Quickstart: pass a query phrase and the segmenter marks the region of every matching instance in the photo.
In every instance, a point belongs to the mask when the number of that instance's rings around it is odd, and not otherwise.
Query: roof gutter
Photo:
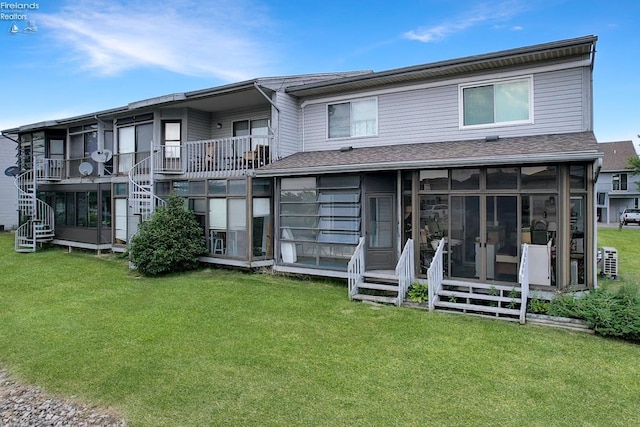
[[[558,153],[542,155],[516,155],[498,158],[488,157],[446,159],[431,161],[411,161],[380,163],[370,163],[362,164],[321,166],[298,168],[291,168],[279,170],[256,170],[256,176],[265,177],[278,177],[295,175],[299,176],[306,175],[348,172],[362,172],[386,170],[419,169],[433,169],[449,167],[460,167],[513,164],[521,164],[526,163],[531,164],[555,162],[593,161],[599,158],[599,152],[589,151],[567,153]]]

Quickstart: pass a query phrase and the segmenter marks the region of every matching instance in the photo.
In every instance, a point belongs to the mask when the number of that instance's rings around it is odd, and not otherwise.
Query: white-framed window
[[[628,189],[628,178],[627,173],[616,173],[612,175],[612,190],[615,191],[627,191]]]
[[[533,122],[533,93],[532,76],[523,78],[459,85],[460,128],[491,126],[505,124],[520,124]]]
[[[377,135],[378,129],[378,113],[377,98],[371,98],[362,100],[327,104],[327,134],[329,139],[368,136],[373,136]]]

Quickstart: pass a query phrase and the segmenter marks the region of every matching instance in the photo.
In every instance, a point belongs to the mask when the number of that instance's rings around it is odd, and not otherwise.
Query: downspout
[[[255,80],[253,84],[255,88],[271,105],[277,112],[277,120],[276,127],[278,139],[276,146],[277,150],[273,158],[279,158],[280,141],[279,140],[280,117],[280,110],[276,104],[262,89]]]
[[[597,219],[597,203],[598,205],[597,180],[603,165],[603,158],[599,157],[594,163],[593,168],[593,194],[592,196],[594,201],[593,206],[593,216],[596,220],[593,223],[593,227],[592,234],[594,237],[594,244],[592,270],[593,277],[594,289],[598,289],[598,268],[597,264],[598,244],[597,232],[598,228]]]

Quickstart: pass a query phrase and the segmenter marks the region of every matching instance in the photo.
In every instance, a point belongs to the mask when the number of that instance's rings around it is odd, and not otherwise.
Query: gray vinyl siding
[[[187,113],[187,119],[185,125],[187,130],[187,141],[205,140],[210,138],[212,130],[211,114],[207,112],[197,110],[189,109]]]
[[[312,103],[306,106],[303,113],[304,139],[304,151],[331,150],[346,146],[359,147],[476,139],[496,135],[504,137],[578,132],[591,130],[590,86],[585,87],[585,74],[582,68],[577,68],[534,74],[533,79],[533,106],[534,122],[530,124],[505,125],[471,129],[459,129],[458,83],[428,88],[418,88],[414,90],[407,88],[391,93],[381,93],[378,97],[378,136],[369,137],[327,139],[326,103]],[[353,100],[369,97],[365,91],[354,95]],[[491,75],[478,80],[492,79]]]
[[[285,157],[294,153],[302,150],[300,134],[300,123],[299,116],[300,108],[296,98],[281,92],[276,92],[276,104],[280,110],[279,129],[279,138],[277,150],[278,157]]]
[[[17,190],[14,184],[14,177],[8,177],[3,173],[0,176],[0,198],[3,202],[0,205],[0,225],[3,225],[5,230],[9,230],[16,226],[18,217],[17,212]],[[16,165],[16,144],[4,137],[0,137],[0,169],[4,172],[9,167]]]
[[[262,119],[266,118],[271,120],[271,108],[270,104],[265,104],[267,105],[250,109],[219,113],[212,116],[211,134],[210,139],[233,137],[233,122],[250,119]],[[217,122],[223,126],[219,129],[217,127]],[[270,126],[274,126],[273,122]]]

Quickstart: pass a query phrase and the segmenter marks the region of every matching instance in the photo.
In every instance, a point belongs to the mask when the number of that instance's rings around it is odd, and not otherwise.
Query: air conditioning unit
[[[599,264],[601,267],[601,275],[616,279],[618,275],[618,253],[616,249],[611,247],[601,247],[601,260],[599,260]]]

